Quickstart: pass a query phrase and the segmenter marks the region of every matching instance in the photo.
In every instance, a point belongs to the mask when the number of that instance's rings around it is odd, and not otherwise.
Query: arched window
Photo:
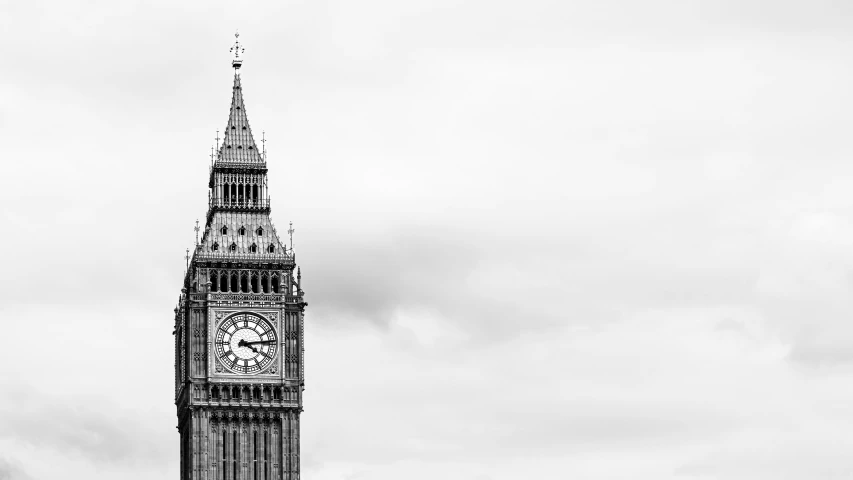
[[[232,480],[237,480],[238,478],[239,472],[238,468],[240,455],[240,445],[238,439],[238,433],[236,430],[232,433],[233,439],[233,445],[232,450],[233,454],[232,469]]]
[[[259,473],[258,462],[258,432],[256,429],[253,433],[253,443],[252,441],[253,449],[253,461],[251,470],[254,472],[254,480],[259,480],[260,477]]]
[[[263,272],[261,276],[261,284],[263,293],[269,293],[269,282],[268,284],[269,277],[267,273]]]
[[[226,454],[227,436],[227,429],[223,424],[222,431],[222,435],[220,443],[221,449],[220,447],[221,457],[221,465],[222,473],[220,478],[225,478],[225,474],[227,462],[226,458],[227,458]]]
[[[259,227],[256,232],[258,236],[263,236],[264,232],[263,228],[261,227]]]
[[[251,289],[252,293],[260,293],[259,277],[258,276],[256,272],[253,272],[251,278]]]
[[[244,235],[246,234],[246,230],[244,226],[241,226],[238,231],[239,235]]]
[[[218,251],[219,246],[218,242],[214,242],[211,248],[212,248],[213,251]]]
[[[231,273],[230,280],[230,287],[231,292],[235,293],[239,292],[239,287],[240,287],[238,274],[236,271]]]
[[[219,284],[220,286],[219,291],[224,292],[228,292],[228,273],[224,271],[220,273],[219,278]]]
[[[257,246],[254,242],[250,247],[250,251],[253,253],[257,252]]]
[[[237,248],[236,243],[232,243],[229,248],[230,251],[235,253]]]
[[[216,292],[218,291],[219,283],[218,272],[215,270],[211,270],[210,274],[211,290],[212,292]]]
[[[227,226],[223,226],[220,231],[222,235],[227,235],[228,231],[228,227]]]
[[[248,293],[249,291],[249,281],[248,276],[244,271],[241,276],[240,287],[240,291],[244,293]]]
[[[271,285],[273,293],[279,293],[280,289],[280,284],[279,277],[277,274],[273,274],[271,281]]]
[[[274,253],[275,251],[275,246],[271,244],[270,246],[269,244],[268,251],[270,253]]]

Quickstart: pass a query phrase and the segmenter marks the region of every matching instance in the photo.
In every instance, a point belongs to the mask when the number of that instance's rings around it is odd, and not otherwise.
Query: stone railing
[[[296,304],[302,302],[303,296],[286,294],[264,293],[249,293],[241,292],[237,293],[215,292],[210,292],[209,300],[215,302],[232,302],[273,303],[277,302],[292,303]],[[208,294],[204,293],[191,293],[189,298],[193,301],[204,301],[208,299]]]

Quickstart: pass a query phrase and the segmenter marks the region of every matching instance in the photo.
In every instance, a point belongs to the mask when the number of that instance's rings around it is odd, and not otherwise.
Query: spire
[[[219,152],[216,165],[231,164],[247,164],[263,166],[265,162],[253,138],[249,124],[242,95],[241,80],[238,70],[243,62],[238,56],[244,50],[238,41],[231,50],[235,52],[235,59],[231,62],[235,69],[231,107],[228,121],[222,143],[219,147]]]
[[[245,50],[239,42],[239,32],[235,32],[235,44],[231,47],[230,51],[234,53],[234,58],[232,61],[232,67],[236,70],[240,68],[242,64],[242,60],[240,56]]]

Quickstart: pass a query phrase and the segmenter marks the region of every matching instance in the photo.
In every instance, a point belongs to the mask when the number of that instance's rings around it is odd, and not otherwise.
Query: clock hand
[[[257,349],[254,348],[251,344],[255,342],[246,342],[245,340],[241,339],[238,343],[238,347],[246,347],[250,348],[253,352],[258,353]]]
[[[276,341],[274,340],[258,340],[260,341],[245,342],[246,345],[263,344],[273,343]]]

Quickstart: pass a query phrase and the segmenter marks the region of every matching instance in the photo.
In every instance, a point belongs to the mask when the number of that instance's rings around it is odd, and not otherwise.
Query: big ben
[[[304,384],[303,312],[306,306],[292,247],[282,240],[271,221],[266,155],[256,144],[248,120],[241,83],[242,47],[234,43],[232,65],[234,69],[233,90],[227,126],[213,156],[209,177],[209,204],[202,236],[190,257],[175,316],[175,399],[180,437],[180,480],[297,480],[300,474],[300,417]]]

